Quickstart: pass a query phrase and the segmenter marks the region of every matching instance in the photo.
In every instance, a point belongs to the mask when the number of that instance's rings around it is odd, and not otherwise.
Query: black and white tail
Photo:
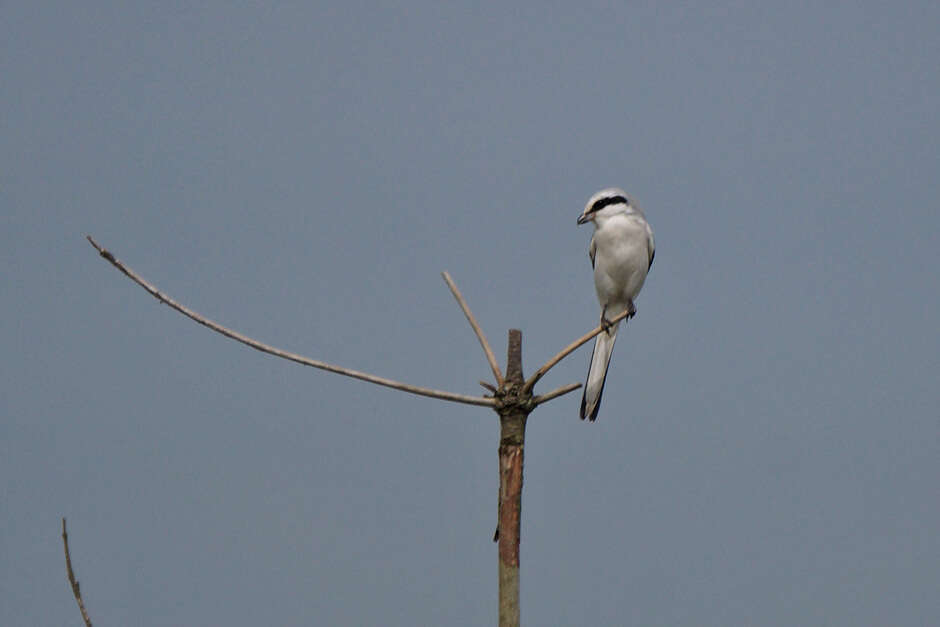
[[[583,394],[580,412],[580,416],[582,420],[586,418],[590,421],[595,421],[597,416],[603,391],[612,351],[615,343],[619,322],[610,327],[606,332],[602,332],[597,335]]]

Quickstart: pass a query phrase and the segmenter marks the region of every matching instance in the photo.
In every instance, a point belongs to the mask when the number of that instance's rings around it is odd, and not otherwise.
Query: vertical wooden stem
[[[519,589],[521,498],[523,482],[523,462],[525,429],[528,412],[523,403],[518,402],[524,383],[521,358],[521,331],[512,328],[509,332],[508,356],[505,380],[505,399],[518,401],[505,403],[499,410],[500,418],[499,470],[500,476],[498,538],[499,570],[499,627],[518,627],[520,623]]]

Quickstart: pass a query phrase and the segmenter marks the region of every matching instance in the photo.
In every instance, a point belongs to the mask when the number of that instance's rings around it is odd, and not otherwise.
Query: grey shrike
[[[608,188],[598,192],[589,199],[582,214],[577,221],[579,225],[589,222],[594,222],[594,232],[590,245],[589,254],[594,271],[594,283],[601,310],[601,325],[606,329],[597,335],[584,390],[580,411],[581,420],[587,418],[592,422],[596,419],[619,323],[611,324],[609,320],[626,311],[630,312],[627,320],[637,313],[634,302],[643,285],[654,258],[655,249],[653,232],[646,220],[643,212],[625,192],[616,188]]]

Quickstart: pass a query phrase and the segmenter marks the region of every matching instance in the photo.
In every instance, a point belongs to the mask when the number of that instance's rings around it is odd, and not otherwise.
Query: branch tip
[[[90,235],[86,235],[86,238],[90,243],[99,253],[103,257],[113,264],[117,265],[118,263],[115,257],[109,251],[98,244]]]
[[[459,290],[447,271],[443,271],[442,276],[459,305],[477,337],[485,354],[498,385],[501,386],[504,380],[493,352],[483,332],[469,308],[469,307]]]
[[[81,596],[80,585],[75,577],[71,562],[66,525],[66,518],[62,517],[62,534],[68,579],[74,596],[86,627],[92,627],[92,623],[85,608],[83,600]]]

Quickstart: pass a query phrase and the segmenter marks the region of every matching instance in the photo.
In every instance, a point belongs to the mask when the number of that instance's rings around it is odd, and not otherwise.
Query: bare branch
[[[496,387],[489,383],[481,380],[479,383],[483,388],[489,391],[494,394],[495,394],[499,391]]]
[[[91,236],[87,236],[88,241],[105,259],[158,300],[198,323],[214,331],[244,344],[259,351],[301,364],[418,395],[466,404],[491,407],[495,405],[494,399],[452,393],[403,383],[362,372],[329,364],[270,346],[223,326],[187,308],[160,291],[114,257],[112,253],[100,246]]]
[[[566,356],[597,335],[604,330],[602,326],[599,326],[570,344],[549,360],[534,373],[526,382],[523,388],[523,392],[530,392],[538,381],[553,367]],[[612,325],[624,319],[630,314],[629,309],[616,316],[609,321]]]
[[[68,536],[66,528],[66,520],[64,516],[62,519],[62,533],[67,571],[68,579],[70,583],[73,594],[76,600],[86,627],[92,627],[92,623],[88,615],[81,596],[79,583],[75,577],[71,563],[70,554],[68,543]]]
[[[490,366],[492,370],[498,386],[502,386],[503,382],[503,377],[493,352],[482,330],[475,319],[462,295],[448,273],[445,271],[441,274],[461,308],[476,335],[483,349]]]
[[[573,391],[581,387],[582,383],[574,383],[562,386],[546,394],[533,397],[532,401],[536,406],[543,403]]]

